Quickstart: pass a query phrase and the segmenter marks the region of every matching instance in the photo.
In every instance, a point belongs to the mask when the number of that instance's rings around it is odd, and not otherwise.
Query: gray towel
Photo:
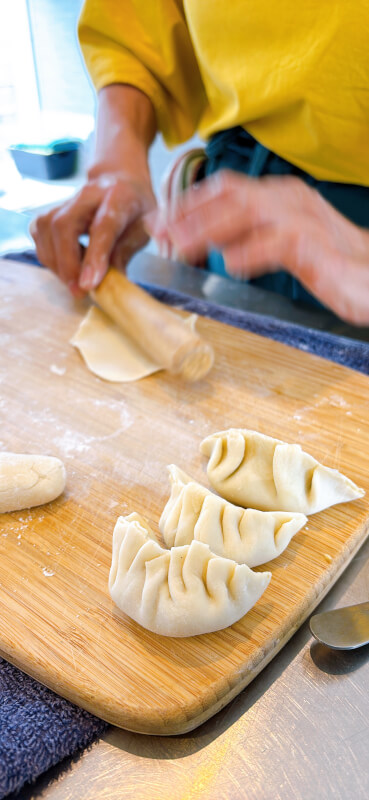
[[[107,728],[106,723],[66,701],[15,668],[0,658],[0,798],[3,798],[11,792],[17,790],[24,784],[33,780],[58,762],[89,744]]]

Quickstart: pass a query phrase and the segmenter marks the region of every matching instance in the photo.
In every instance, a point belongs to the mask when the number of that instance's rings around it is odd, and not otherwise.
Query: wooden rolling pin
[[[195,381],[205,376],[212,367],[214,360],[213,349],[195,332],[185,325],[181,318],[132,282],[114,268],[110,268],[102,282],[91,294],[92,298],[120,328],[134,340],[144,352],[152,358],[157,364],[188,381]]]

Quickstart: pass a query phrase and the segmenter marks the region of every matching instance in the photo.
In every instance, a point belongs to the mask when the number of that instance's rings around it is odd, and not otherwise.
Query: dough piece
[[[170,550],[163,549],[155,539],[146,520],[134,512],[126,517],[119,517],[114,530],[112,564],[109,577],[109,588],[112,599],[123,612],[147,629],[165,636],[180,637],[197,635],[221,629],[233,624],[249,611],[265,590],[271,578],[271,572],[254,572],[245,565],[237,565],[232,561],[213,554],[206,544],[193,540],[189,546],[174,547]]]
[[[138,380],[162,369],[161,365],[155,362],[140,349],[138,345],[123,332],[104,312],[95,306],[91,306],[86,316],[81,323],[71,342],[80,352],[89,370],[102,379],[112,382],[129,382]],[[194,331],[197,315],[191,315],[182,323],[190,326]]]
[[[310,455],[304,452],[298,444],[289,444],[254,431],[243,429],[229,429],[207,437],[201,444],[200,449],[203,454],[209,457],[207,472],[212,487],[227,500],[242,506],[265,510],[278,510],[299,512],[307,515],[316,513],[335,504],[350,501],[361,497],[366,493],[350,480],[336,470],[322,465]]]
[[[0,513],[16,511],[44,504],[53,500],[61,494],[65,488],[66,478],[65,468],[62,462],[57,458],[49,456],[6,453],[0,453]]]
[[[288,545],[293,535],[306,524],[307,518],[303,514],[283,512],[266,512],[238,507],[217,496],[196,482],[173,464],[168,467],[171,484],[171,495],[163,511],[159,524],[159,528],[168,547],[189,544],[194,539],[208,545],[213,553],[218,555],[252,567],[265,563],[277,557]]]

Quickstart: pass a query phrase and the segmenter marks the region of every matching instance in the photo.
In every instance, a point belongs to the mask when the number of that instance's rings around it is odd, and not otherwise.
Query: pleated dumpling
[[[119,517],[114,530],[112,562],[109,578],[109,589],[112,599],[123,612],[144,627],[158,634],[175,637],[193,636],[219,630],[233,624],[248,612],[264,592],[271,578],[271,572],[254,572],[246,566],[213,554],[207,545],[194,540],[188,545],[167,550],[161,547],[155,539],[146,520],[134,512],[126,517]]]
[[[239,505],[265,510],[278,510],[299,512],[307,515],[315,513],[338,503],[350,501],[362,497],[365,492],[337,470],[321,465],[315,458],[304,452],[298,444],[289,444],[254,431],[243,429],[231,429],[210,435],[201,443],[200,451],[209,458],[207,472],[211,485],[226,499]]]
[[[307,519],[304,514],[287,512],[267,512],[251,509],[243,509],[217,496],[198,483],[194,481],[175,465],[170,465],[168,469],[171,483],[171,494],[159,522],[159,528],[168,547],[190,544],[193,539],[208,545],[213,552],[221,556],[252,567],[262,564],[275,558],[287,547],[293,535],[305,525]]]

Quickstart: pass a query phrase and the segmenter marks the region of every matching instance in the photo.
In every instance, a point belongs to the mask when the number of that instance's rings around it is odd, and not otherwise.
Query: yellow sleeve
[[[111,83],[128,83],[140,89],[150,98],[155,109],[158,127],[169,147],[189,139],[197,129],[198,121],[207,103],[201,76],[188,29],[181,0],[85,0],[79,21],[78,30],[79,40],[86,65],[97,91]]]

